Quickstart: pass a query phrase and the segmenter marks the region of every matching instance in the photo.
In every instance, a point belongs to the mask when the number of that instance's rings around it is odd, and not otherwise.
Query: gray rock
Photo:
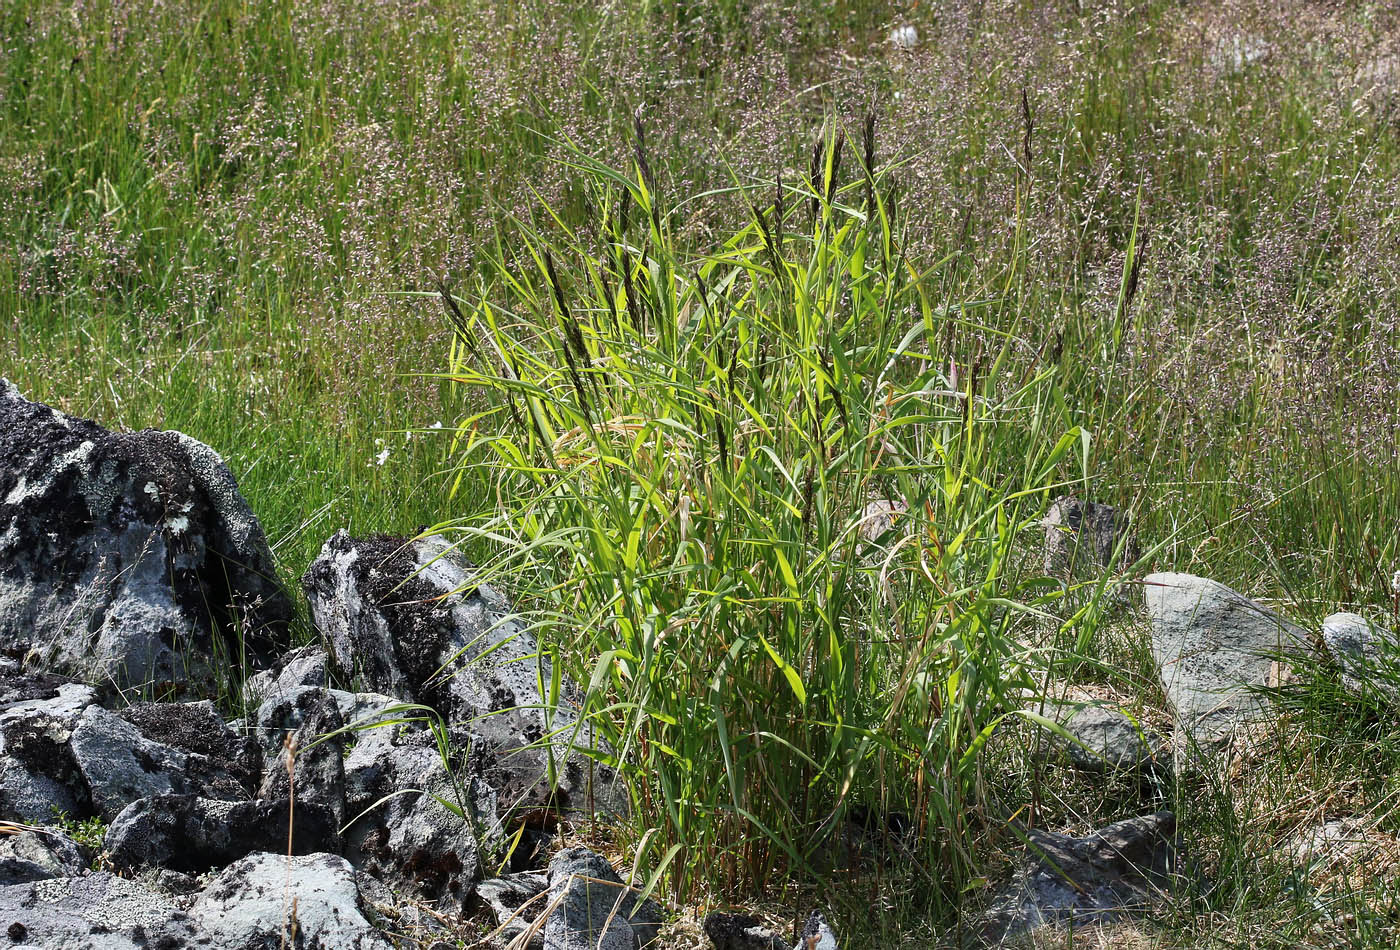
[[[1179,726],[1191,741],[1207,747],[1229,739],[1235,730],[1267,715],[1267,702],[1256,689],[1276,682],[1275,658],[1283,653],[1306,653],[1311,650],[1306,632],[1277,613],[1216,582],[1187,574],[1159,573],[1145,577],[1146,604],[1151,624],[1152,651],[1167,695],[1175,710]]]
[[[441,538],[409,539],[382,537],[352,539],[342,531],[329,540],[302,580],[314,618],[330,646],[335,665],[370,689],[431,707],[458,730],[471,732],[503,811],[622,812],[628,807],[625,791],[612,769],[596,764],[587,751],[605,749],[589,728],[580,725],[573,707],[579,689],[566,681],[563,697],[543,697],[538,683],[551,681],[548,657],[542,656],[533,635],[515,618],[504,595],[489,585],[475,582],[472,567]]]
[[[532,927],[547,905],[546,893],[549,885],[548,874],[540,872],[522,872],[478,883],[475,896],[491,910],[497,924],[494,938],[497,944],[511,944],[528,931],[535,930],[525,945],[532,950],[540,950],[545,946],[541,928]]]
[[[31,824],[53,823],[57,811],[73,817],[84,817],[90,813],[91,801],[87,785],[68,744],[80,715],[95,699],[93,688],[76,684],[62,684],[57,687],[53,696],[19,700],[0,711],[0,818]]]
[[[277,699],[301,687],[312,686],[327,688],[331,685],[329,655],[318,645],[307,645],[293,650],[285,655],[271,668],[250,676],[245,685],[245,695],[252,704],[259,705],[271,699]]]
[[[864,540],[870,543],[877,543],[886,532],[891,531],[907,511],[907,506],[903,501],[887,499],[878,499],[865,504],[859,524],[859,533]]]
[[[1081,838],[1033,829],[1027,832],[1029,843],[1026,865],[1018,871],[1012,882],[995,897],[988,913],[983,935],[989,945],[996,945],[1048,925],[1084,926],[1108,923],[1148,910],[1170,893],[1176,879],[1175,816],[1170,811],[1117,822]]]
[[[1400,697],[1400,642],[1392,631],[1355,613],[1343,612],[1330,615],[1323,621],[1323,641],[1340,668],[1344,685],[1355,691],[1362,691],[1369,687],[1394,700]]]
[[[247,798],[246,790],[230,775],[206,757],[183,751],[145,738],[135,726],[111,712],[91,705],[81,714],[69,740],[72,756],[90,791],[92,810],[109,823],[131,802],[151,796],[170,794],[197,794],[207,798],[236,801]]]
[[[222,720],[211,701],[186,703],[143,703],[116,711],[118,717],[134,725],[143,737],[187,754],[187,778],[200,787],[215,787],[225,784],[230,776],[243,794],[237,797],[250,797],[257,791],[261,769],[261,757],[255,744],[246,737],[238,734]]]
[[[781,937],[764,926],[759,918],[744,914],[713,912],[706,916],[703,922],[703,929],[716,950],[791,950],[790,945]]]
[[[290,858],[283,854],[260,853],[245,857],[223,871],[195,900],[188,913],[215,946],[245,950],[277,950],[289,946],[304,950],[391,950],[392,943],[375,928],[352,867],[340,856],[322,853]]]
[[[12,885],[47,879],[74,876],[86,869],[87,861],[80,846],[68,836],[51,829],[22,831],[0,836],[0,885]]]
[[[264,703],[258,713],[258,734],[269,756],[258,798],[286,798],[294,794],[298,800],[319,803],[331,811],[337,827],[344,824],[346,816],[343,754],[344,736],[339,734],[345,724],[338,702],[327,689],[315,687],[300,687]],[[291,772],[287,768],[287,755],[291,757]]]
[[[445,763],[430,733],[414,729],[392,736],[388,726],[372,740],[359,742],[346,759],[347,812],[351,817],[343,852],[357,867],[396,888],[434,902],[441,912],[463,912],[472,897],[472,883],[480,877],[483,846],[501,840],[495,800],[488,786],[451,761]]]
[[[555,907],[544,924],[544,945],[547,950],[635,950],[652,945],[658,937],[661,923],[660,909],[653,900],[639,901],[635,889],[625,885],[605,858],[587,849],[575,847],[559,852],[550,862],[548,904]]]
[[[1139,560],[1140,552],[1135,537],[1130,534],[1127,519],[1112,506],[1083,501],[1070,495],[1056,499],[1041,522],[1045,532],[1045,572],[1051,576],[1069,579],[1093,578],[1106,570],[1119,572]]]
[[[813,911],[809,916],[799,936],[799,946],[804,950],[839,950],[839,943],[833,929],[820,911]]]
[[[140,687],[213,680],[230,663],[268,652],[284,639],[292,605],[280,587],[262,529],[238,491],[234,478],[214,450],[178,432],[117,433],[23,398],[11,384],[0,379],[0,648],[36,669],[70,674],[88,681]]]
[[[1134,720],[1120,710],[1090,704],[1048,703],[1042,715],[1061,726],[1075,741],[1068,741],[1059,735],[1055,737],[1056,744],[1064,748],[1073,764],[1083,770],[1125,772],[1153,768],[1159,764],[1154,749],[1159,743],[1158,737],[1145,732]]]
[[[123,879],[105,871],[83,876],[51,879],[0,887],[0,920],[7,928],[11,940],[47,950],[148,950],[153,947],[204,948],[229,946],[211,942],[171,898],[137,882]]]
[[[289,846],[295,855],[340,850],[339,824],[325,805],[297,800],[290,809],[288,799],[233,802],[204,799],[191,795],[165,795],[140,799],[127,806],[109,826],[103,845],[113,868],[120,871],[154,867],[193,875],[223,867],[251,853],[274,850],[285,853]]]

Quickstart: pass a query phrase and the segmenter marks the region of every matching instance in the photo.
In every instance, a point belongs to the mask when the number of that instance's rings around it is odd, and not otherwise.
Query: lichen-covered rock
[[[311,686],[327,688],[331,686],[329,657],[325,650],[315,645],[308,645],[292,650],[276,661],[272,667],[257,673],[247,679],[245,686],[245,697],[251,704],[260,705],[271,699],[277,699],[302,687]]]
[[[1176,822],[1173,813],[1166,811],[1114,823],[1089,835],[1077,837],[1033,829],[1026,832],[1029,844],[1026,862],[1006,888],[993,900],[983,933],[988,945],[998,946],[1012,938],[1046,926],[1063,924],[1078,927],[1111,922],[1149,909],[1171,893],[1177,879]]]
[[[813,911],[809,916],[799,936],[799,946],[805,950],[839,950],[839,944],[834,930],[820,911]]]
[[[114,869],[122,871],[156,867],[192,875],[223,867],[251,853],[276,850],[285,853],[289,846],[295,855],[339,850],[339,824],[327,806],[298,800],[290,807],[287,799],[235,802],[211,800],[191,795],[162,795],[137,800],[126,807],[111,823],[104,840],[104,849]]]
[[[382,537],[354,539],[341,531],[329,540],[302,580],[315,621],[329,644],[335,665],[370,689],[433,708],[459,733],[471,733],[503,811],[623,812],[627,799],[614,771],[591,758],[588,750],[603,747],[586,725],[580,727],[574,708],[578,688],[566,682],[562,696],[543,696],[539,684],[551,681],[550,660],[542,654],[532,633],[512,614],[505,596],[489,585],[475,582],[472,569],[442,538],[409,539]]]
[[[0,379],[0,651],[25,658],[26,668],[74,675],[92,683],[161,687],[214,679],[218,667],[269,651],[283,640],[292,605],[279,586],[265,537],[226,466],[212,449],[180,433],[149,430],[122,434],[25,399],[9,382]]]
[[[234,777],[203,755],[183,752],[176,748],[145,738],[136,727],[114,713],[97,706],[89,706],[78,718],[68,743],[74,761],[91,795],[92,810],[106,821],[112,821],[131,802],[151,796],[171,794],[197,794],[208,798],[237,801],[247,798],[247,792]]]
[[[1178,724],[1188,742],[1209,747],[1227,740],[1237,729],[1265,716],[1268,704],[1257,688],[1276,683],[1278,658],[1285,654],[1306,654],[1312,651],[1308,636],[1301,627],[1217,582],[1187,574],[1157,573],[1144,578],[1153,654],[1167,695],[1175,710]]]
[[[703,922],[703,929],[716,950],[790,950],[790,946],[782,937],[765,927],[758,917],[745,914],[713,912],[706,916]]]
[[[508,946],[533,929],[533,933],[527,940],[526,946],[532,950],[543,950],[544,940],[540,929],[532,926],[546,908],[545,895],[549,885],[549,878],[546,873],[529,871],[480,882],[476,888],[476,898],[488,907],[496,920],[495,943]]]
[[[392,943],[373,926],[371,911],[362,896],[354,869],[341,856],[325,853],[288,857],[284,854],[260,853],[243,858],[224,870],[194,901],[188,914],[214,945],[232,950],[279,950],[290,946],[301,950],[392,950]]]
[[[0,918],[12,943],[53,950],[149,950],[153,948],[227,948],[231,945],[213,942],[172,899],[143,884],[104,871],[87,875],[43,880],[0,887]]]
[[[26,830],[0,836],[0,885],[10,885],[54,878],[75,876],[87,868],[87,861],[80,846],[66,835],[53,829]]]
[[[222,719],[211,701],[189,703],[142,703],[115,711],[118,717],[134,725],[143,737],[187,754],[187,778],[200,787],[217,787],[231,777],[245,796],[253,797],[258,789],[261,771],[261,757],[255,743],[247,737],[239,735]]]
[[[315,802],[326,807],[334,816],[337,826],[343,825],[346,816],[343,747],[346,737],[341,731],[346,724],[339,705],[329,689],[314,687],[300,687],[263,703],[257,716],[258,734],[267,758],[258,798],[286,798],[294,794],[298,800]]]
[[[559,852],[550,862],[548,902],[553,908],[543,929],[545,950],[639,950],[653,945],[659,936],[661,921],[660,908],[651,900],[641,901],[636,890],[625,885],[605,858],[585,848],[575,847]]]
[[[95,702],[95,692],[90,686],[63,682],[50,691],[46,686],[37,690],[38,695],[12,702],[0,711],[0,818],[31,824],[52,823],[59,813],[75,817],[86,816],[92,808],[87,784],[69,746],[72,733],[83,711]],[[12,695],[25,695],[33,691],[18,690]]]

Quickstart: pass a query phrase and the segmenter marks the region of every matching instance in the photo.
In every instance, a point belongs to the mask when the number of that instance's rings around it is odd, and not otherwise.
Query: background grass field
[[[852,933],[925,945],[977,900],[1006,840],[1004,819],[1034,802],[1039,823],[1080,829],[1148,807],[1122,789],[1044,772],[1017,743],[980,742],[1024,692],[1069,681],[1155,716],[1162,706],[1133,611],[1068,610],[1028,557],[1038,511],[1062,489],[1131,510],[1151,567],[1202,573],[1274,602],[1307,624],[1341,608],[1395,620],[1400,547],[1400,255],[1400,13],[1387,4],[1258,3],[661,3],[0,2],[0,370],[31,396],[114,426],[179,428],[222,452],[260,516],[290,581],[336,527],[409,533],[450,520],[550,637],[637,765],[638,820],[616,840],[688,907],[721,900],[835,901]],[[1163,788],[1213,886],[1172,905],[1136,939],[1192,946],[1392,946],[1396,928],[1395,869],[1377,863],[1320,884],[1271,849],[1306,820],[1362,814],[1382,853],[1395,834],[1400,727],[1391,704],[1349,697],[1319,669],[1294,690],[1270,754],[1205,788]],[[816,840],[855,808],[914,815],[923,842],[911,873],[835,877]],[[862,559],[854,523],[872,497],[901,498],[940,546],[906,546],[890,581]],[[438,285],[452,290],[464,332],[453,331]],[[902,24],[919,31],[911,49],[887,39]]]

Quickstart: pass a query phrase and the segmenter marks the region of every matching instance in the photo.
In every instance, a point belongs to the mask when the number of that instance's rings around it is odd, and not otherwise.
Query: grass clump
[[[494,570],[528,580],[529,606],[545,625],[557,620],[564,665],[589,685],[589,705],[633,782],[633,844],[646,843],[682,898],[783,884],[794,871],[840,867],[848,817],[863,814],[901,828],[916,885],[947,901],[977,872],[973,834],[989,820],[978,752],[997,723],[1033,685],[1033,658],[1018,640],[1050,600],[1017,569],[1018,539],[1040,516],[1050,490],[1081,471],[1090,436],[1067,421],[1051,367],[1008,380],[1009,335],[972,367],[950,364],[940,342],[978,326],[979,302],[938,299],[936,274],[908,264],[880,171],[860,164],[833,125],[817,148],[807,179],[738,188],[751,217],[712,253],[689,257],[679,248],[640,144],[630,177],[575,154],[598,212],[588,229],[524,230],[518,253],[496,258],[502,292],[447,299],[458,328],[451,374],[479,407],[459,427],[458,474],[491,503],[455,527],[494,544]],[[863,154],[873,155],[873,119]]]

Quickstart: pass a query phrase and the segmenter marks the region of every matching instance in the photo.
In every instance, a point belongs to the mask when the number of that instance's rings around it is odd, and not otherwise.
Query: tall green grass
[[[634,791],[633,840],[670,857],[672,892],[682,898],[782,884],[795,872],[829,873],[840,861],[848,815],[877,815],[906,826],[915,879],[930,893],[947,901],[977,872],[974,838],[991,821],[979,772],[981,746],[1034,680],[1036,661],[1021,636],[1049,616],[1047,588],[1023,577],[1017,563],[1025,532],[1036,522],[1052,488],[1082,476],[1090,436],[1068,422],[1050,366],[1008,381],[1011,335],[971,366],[949,366],[947,340],[980,325],[981,302],[937,298],[937,268],[921,272],[904,257],[899,217],[891,217],[882,172],[861,162],[874,153],[872,120],[860,153],[831,125],[803,181],[736,186],[752,212],[713,253],[690,257],[673,238],[673,210],[658,194],[641,144],[629,175],[574,154],[598,216],[576,230],[556,219],[550,232],[529,230],[480,293],[447,300],[458,327],[450,375],[479,407],[459,426],[457,464],[465,498],[489,501],[454,525],[494,553],[493,569],[510,575],[577,675]],[[871,502],[892,502],[900,511],[889,530],[880,531]]]

